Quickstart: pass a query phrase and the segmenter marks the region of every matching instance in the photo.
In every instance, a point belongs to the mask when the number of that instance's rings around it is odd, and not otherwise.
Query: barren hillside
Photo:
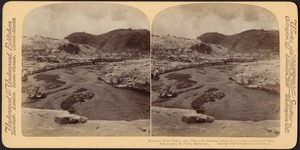
[[[227,52],[228,54],[228,49],[222,46],[214,44],[209,44],[203,43],[199,40],[173,36],[169,35],[168,36],[156,35],[152,35],[152,46],[151,44],[152,53],[154,57],[154,59],[161,60],[167,60],[183,62],[188,62],[201,61],[202,59],[212,57],[212,58],[221,57],[226,57]]]
[[[142,29],[137,30],[129,29],[118,29],[99,35],[92,35],[87,33],[81,32],[79,32],[73,33],[64,38],[71,42],[76,43],[86,44],[95,48],[103,52],[120,53],[118,52],[145,53],[149,53],[150,33],[148,30]]]
[[[253,30],[248,30],[237,34],[231,35],[224,35],[216,32],[212,32],[206,33],[198,37],[197,39],[199,39],[203,42],[207,43],[218,44],[227,48],[235,52],[250,53],[250,54],[254,53],[258,53],[264,55],[270,54],[270,53],[274,54],[278,54],[279,52],[279,31],[275,30],[257,30],[251,29]]]
[[[31,37],[27,36],[23,36],[22,41],[22,50],[23,60],[35,61],[44,62],[60,62],[64,60],[64,59],[68,57],[68,58],[72,57],[73,58],[87,58],[94,57],[95,53],[96,53],[96,49],[92,47],[87,45],[81,44],[72,43],[66,40],[62,39],[56,39],[47,37],[39,36],[33,36]]]

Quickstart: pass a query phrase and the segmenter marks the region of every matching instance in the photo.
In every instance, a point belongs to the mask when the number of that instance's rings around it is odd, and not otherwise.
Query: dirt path
[[[75,114],[86,116],[91,120],[124,120],[128,121],[142,119],[150,119],[149,108],[149,95],[126,89],[118,89],[106,84],[102,81],[98,80],[97,72],[101,70],[101,66],[94,65],[96,66],[84,66],[58,69],[32,75],[28,77],[28,81],[24,82],[22,86],[22,97],[23,107],[50,109],[61,110],[61,103],[69,97],[76,91],[82,88],[87,89],[87,91],[92,93],[95,95],[91,99],[84,102],[74,104]],[[26,99],[28,95],[36,86],[45,87],[44,89],[46,93],[51,93],[46,98],[33,102],[28,103]]]
[[[153,106],[173,108],[192,109],[191,104],[193,101],[201,96],[203,92],[211,88],[217,88],[219,92],[226,94],[224,98],[215,102],[209,102],[204,104],[205,114],[213,116],[218,120],[250,120],[254,121],[269,120],[275,120],[279,119],[279,104],[280,102],[279,95],[264,91],[253,89],[247,89],[231,80],[229,80],[230,74],[234,66],[232,65],[226,65],[222,66],[218,66],[195,68],[182,70],[164,74],[160,76],[160,80],[153,82],[152,90],[154,91],[152,100]],[[180,87],[185,87],[180,90],[186,90],[187,92],[179,94],[177,97],[165,100],[157,98],[161,89],[168,85]],[[180,78],[170,78],[179,74]]]

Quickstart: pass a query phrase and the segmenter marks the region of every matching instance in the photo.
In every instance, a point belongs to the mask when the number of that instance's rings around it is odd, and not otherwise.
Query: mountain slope
[[[135,30],[129,29],[118,29],[99,35],[92,35],[87,33],[81,32],[73,33],[64,38],[68,40],[69,41],[75,43],[86,44],[95,48],[103,52],[119,53],[120,52],[131,52],[136,53],[134,52],[145,53],[149,53],[150,46],[150,33],[148,30],[142,29]]]
[[[268,53],[278,54],[279,52],[279,31],[275,30],[249,30],[236,34],[227,36],[219,33],[215,32],[206,33],[198,37],[197,39],[199,39],[203,42],[207,43],[218,44],[223,46],[234,52],[251,53],[257,53],[270,54]]]
[[[39,36],[23,36],[22,39],[22,53],[23,59],[28,60],[32,60],[41,59],[42,57],[55,58],[57,62],[58,60],[59,62],[60,58],[66,57],[81,58],[85,58],[94,57],[95,53],[96,53],[96,49],[90,46],[82,44],[72,43],[66,40],[62,39],[56,39],[47,37]]]
[[[151,42],[152,47],[155,47],[163,49],[184,49],[189,48],[194,45],[201,43],[200,41],[195,39],[191,39],[180,37],[173,36],[169,35],[168,36],[156,35],[152,35],[152,44]]]
[[[200,61],[201,60],[205,57],[205,58],[212,57],[223,57],[228,53],[228,49],[222,46],[214,44],[203,43],[199,40],[180,37],[169,35],[165,36],[161,35],[152,35],[152,41],[151,46],[152,52],[154,59],[161,60],[179,61],[186,62]]]

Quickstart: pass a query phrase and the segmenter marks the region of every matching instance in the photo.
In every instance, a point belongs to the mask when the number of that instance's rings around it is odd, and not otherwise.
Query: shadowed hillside
[[[64,38],[71,42],[76,43],[86,44],[95,48],[103,52],[119,53],[120,52],[132,52],[149,53],[150,45],[149,47],[150,39],[150,33],[148,30],[142,29],[137,30],[127,29],[118,29],[99,35],[92,35],[87,33],[81,32],[73,33]]]
[[[249,30],[236,34],[227,36],[219,33],[215,32],[206,33],[198,37],[197,39],[199,39],[203,42],[207,43],[218,44],[223,46],[235,52],[248,53],[254,53],[263,54],[263,55],[272,53],[273,54],[278,54],[279,52],[279,31],[275,30]]]

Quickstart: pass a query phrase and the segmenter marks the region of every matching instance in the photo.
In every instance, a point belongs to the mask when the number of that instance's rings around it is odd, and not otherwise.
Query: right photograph
[[[277,137],[280,133],[280,58],[278,22],[274,14],[268,10],[254,5],[222,3],[208,3],[204,4],[196,3],[171,7],[160,12],[153,21],[152,25],[151,46],[152,110],[152,136],[178,136],[201,137]]]

